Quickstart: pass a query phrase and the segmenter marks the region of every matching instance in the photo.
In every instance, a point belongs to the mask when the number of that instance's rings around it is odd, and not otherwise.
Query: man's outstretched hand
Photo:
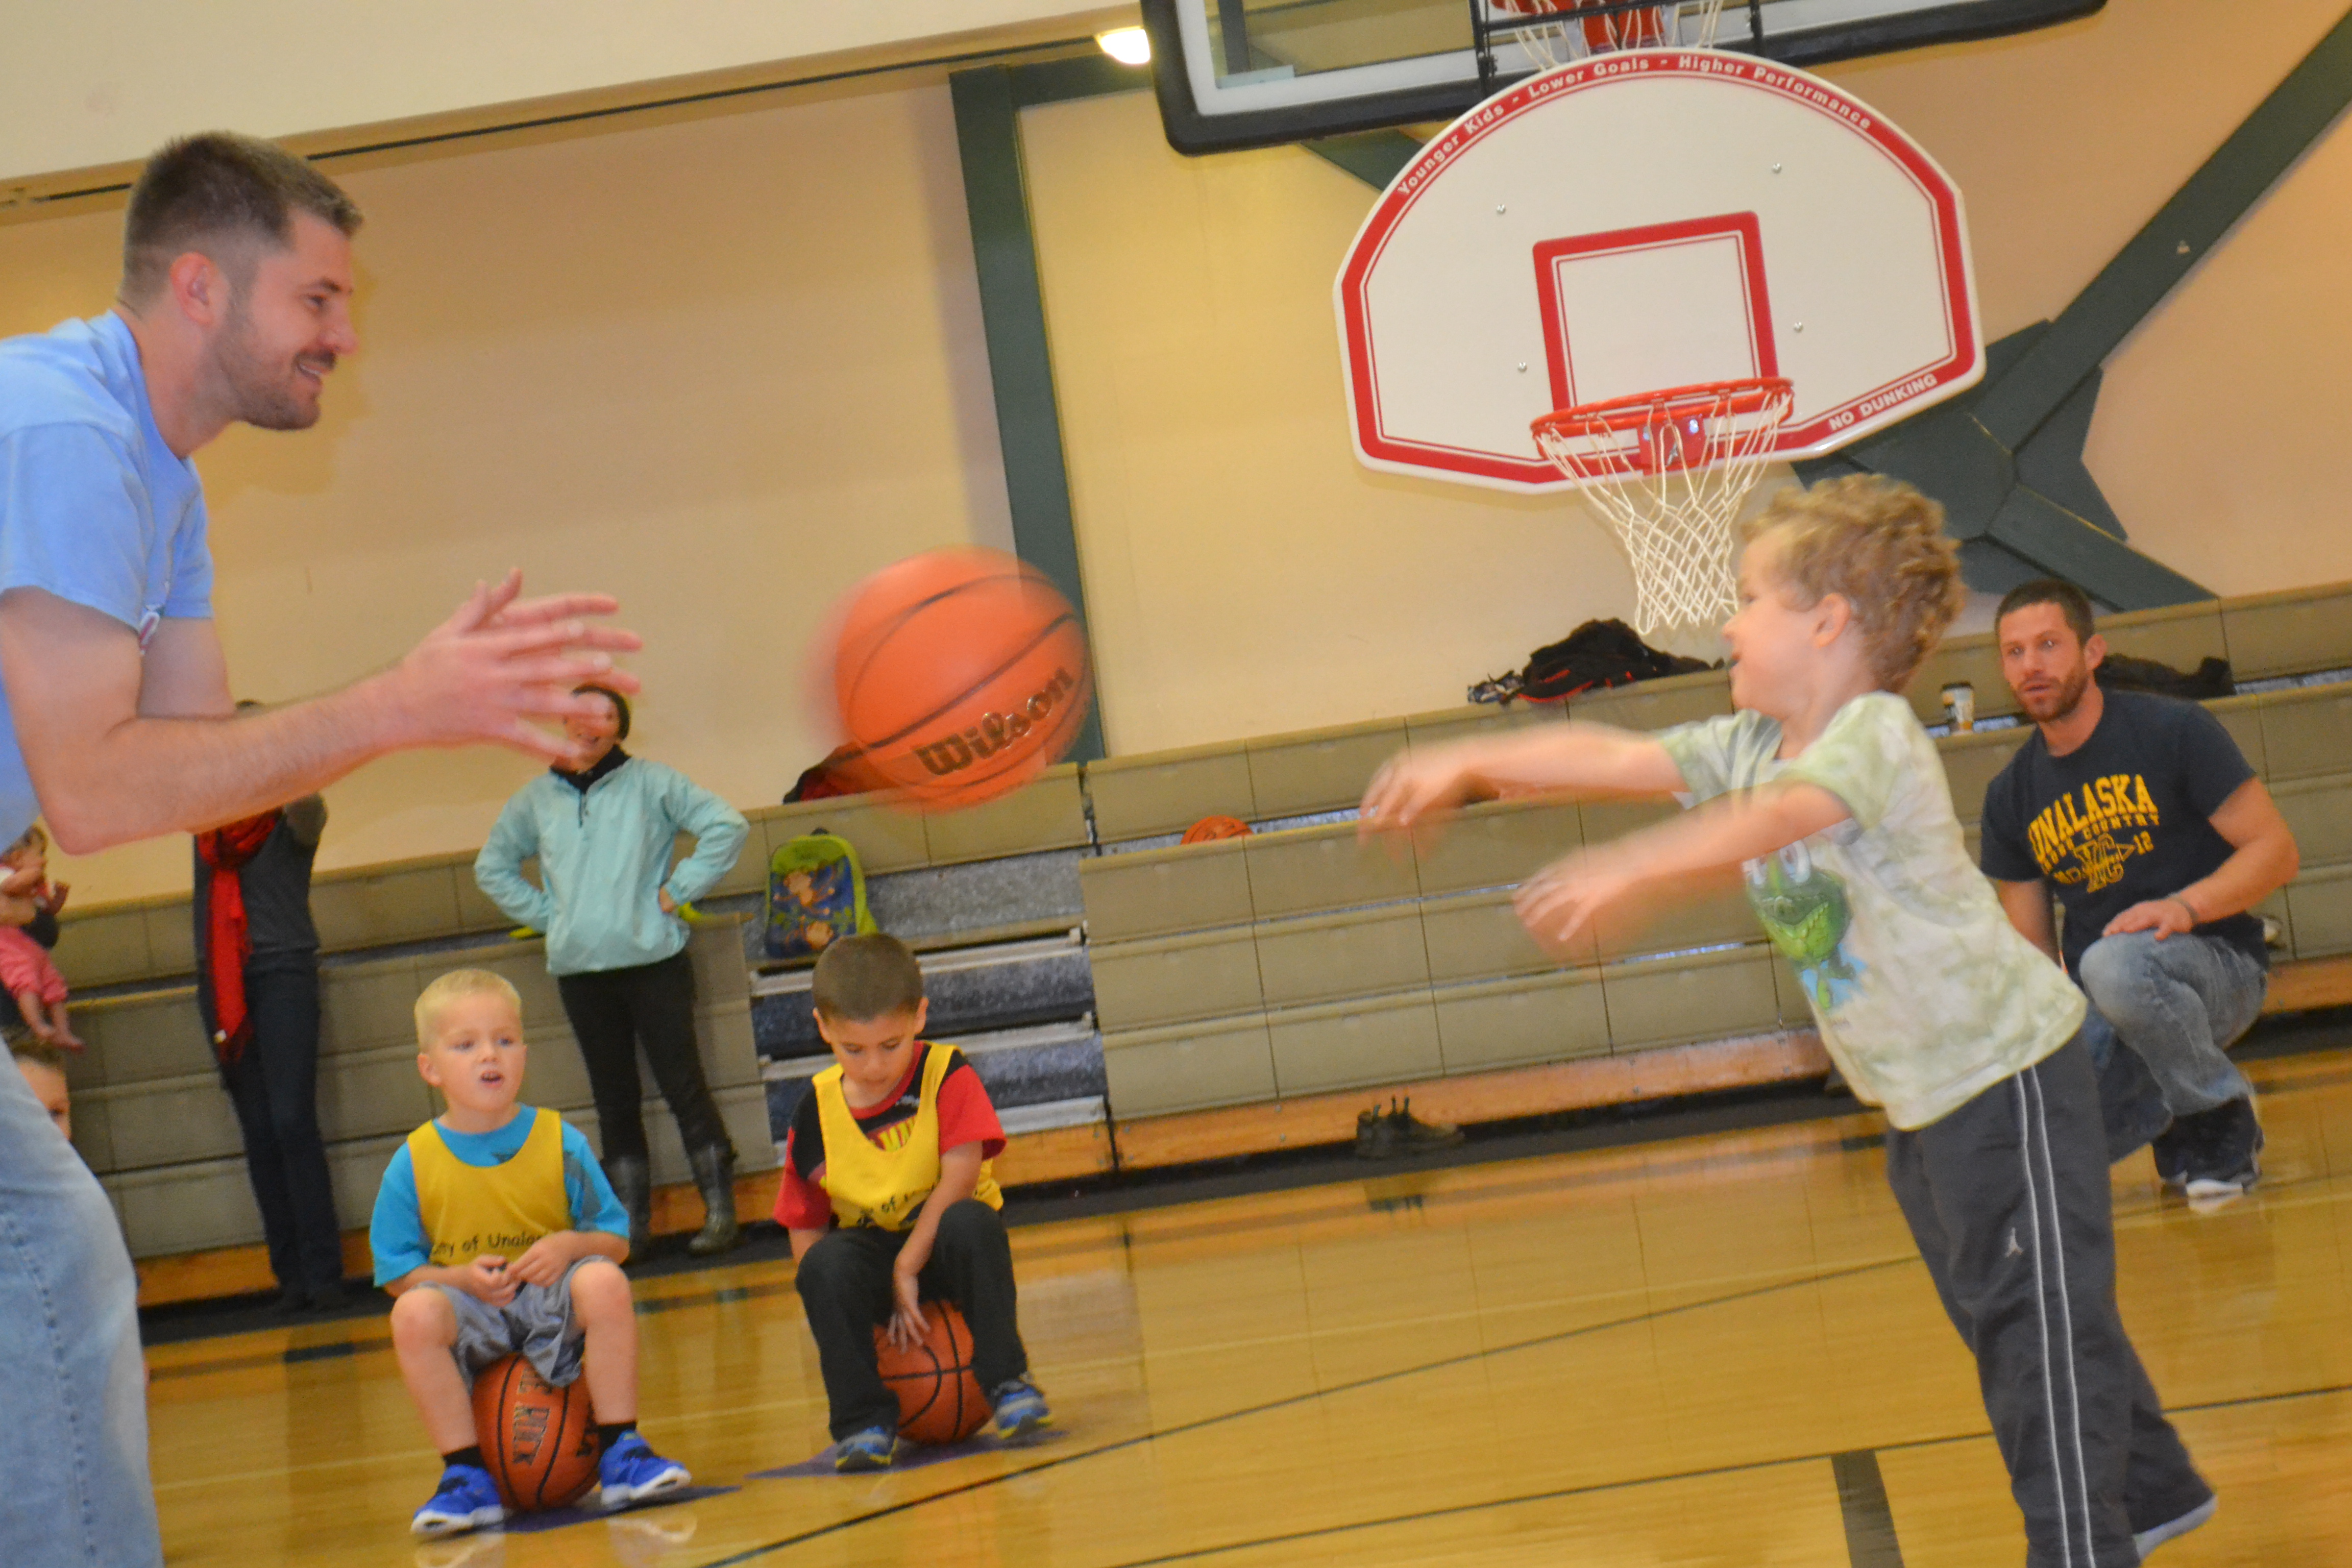
[[[398,744],[452,747],[484,742],[504,744],[557,763],[577,756],[571,741],[535,723],[593,711],[598,700],[572,695],[572,688],[590,681],[629,694],[638,690],[637,679],[614,666],[612,655],[637,650],[643,643],[635,633],[596,620],[617,611],[617,601],[604,595],[578,593],[523,600],[519,569],[496,584],[479,584],[465,604],[381,679],[394,716]]]

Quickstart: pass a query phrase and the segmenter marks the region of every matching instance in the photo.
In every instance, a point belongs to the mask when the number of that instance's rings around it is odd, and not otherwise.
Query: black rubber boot
[[[647,1258],[652,1243],[650,1226],[650,1174],[647,1160],[642,1156],[617,1156],[603,1161],[604,1174],[628,1215],[629,1230],[629,1262],[642,1262]]]
[[[723,1144],[691,1151],[688,1160],[706,1206],[706,1224],[688,1244],[688,1251],[695,1256],[709,1256],[731,1249],[740,1239],[733,1189],[736,1156],[732,1148]]]
[[[1412,1113],[1409,1097],[1400,1101],[1393,1101],[1388,1118],[1400,1151],[1405,1152],[1457,1145],[1465,1142],[1465,1134],[1453,1124],[1425,1122]]]

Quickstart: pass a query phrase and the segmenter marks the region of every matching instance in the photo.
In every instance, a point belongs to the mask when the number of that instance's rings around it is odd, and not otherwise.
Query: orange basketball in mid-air
[[[962,547],[914,556],[877,573],[854,593],[843,612],[833,666],[834,691],[844,729],[869,769],[926,807],[970,806],[1004,795],[1033,779],[1067,751],[1087,710],[1092,687],[1082,629],[1068,602],[1038,570],[998,551]]]
[[[560,1388],[547,1384],[523,1355],[510,1355],[478,1372],[474,1382],[473,1401],[478,1444],[507,1507],[519,1512],[565,1507],[582,1498],[598,1479],[599,1437],[584,1378]]]
[[[971,1436],[989,1418],[989,1405],[971,1366],[972,1342],[966,1321],[952,1303],[926,1300],[921,1307],[929,1328],[922,1341],[902,1351],[890,1342],[886,1327],[876,1330],[877,1372],[900,1403],[900,1434],[912,1441],[930,1445],[953,1444]]]

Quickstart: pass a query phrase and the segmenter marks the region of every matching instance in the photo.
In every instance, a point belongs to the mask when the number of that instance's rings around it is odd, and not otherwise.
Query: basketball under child
[[[921,1038],[929,1010],[918,960],[898,938],[877,932],[837,940],[819,958],[812,981],[816,1023],[836,1062],[814,1077],[790,1129],[774,1217],[788,1230],[805,1316],[818,1347],[837,1468],[881,1469],[895,1458],[899,1405],[878,1373],[873,1330],[887,1322],[893,1342],[909,1344],[926,1331],[921,1301],[946,1299],[961,1310],[971,1333],[973,1371],[991,1405],[996,1435],[1013,1440],[1051,1423],[1047,1404],[1031,1382],[1019,1332],[1011,1250],[989,1162],[1003,1147],[1003,1132],[979,1077],[959,1050]]]
[[[1562,860],[1527,882],[1518,898],[1519,915],[1539,939],[1564,946],[1631,897],[1700,873],[1743,866],[1750,902],[1808,992],[1823,1043],[1856,1093],[1886,1110],[1888,1179],[1948,1314],[1977,1358],[1985,1403],[2025,1521],[2030,1565],[2121,1568],[2211,1516],[2215,1499],[2167,1421],[2116,1312],[2110,1194],[2096,1085],[2079,1032],[2085,1003],[2061,971],[2015,931],[1967,853],[1936,751],[1900,692],[1963,602],[1953,547],[1941,534],[1941,509],[1907,486],[1860,475],[1780,494],[1748,528],[1737,613],[1725,627],[1735,714],[1646,735],[1570,722],[1397,757],[1375,778],[1363,805],[1366,829],[1409,829],[1476,796],[1544,792],[1681,797],[1704,804],[1676,819]]]
[[[414,1517],[413,1532],[430,1537],[495,1524],[504,1517],[499,1492],[484,1464],[468,1391],[475,1373],[505,1356],[520,1352],[554,1387],[585,1377],[601,1438],[601,1500],[614,1507],[685,1487],[688,1472],[653,1452],[635,1430],[637,1334],[629,1285],[619,1266],[627,1254],[628,1219],[581,1133],[551,1110],[517,1104],[527,1058],[518,993],[499,974],[461,969],[432,982],[415,1003],[420,1073],[447,1101],[446,1112],[415,1131],[394,1155],[380,1186],[370,1233],[377,1284],[394,1295],[392,1338],[404,1381],[446,1468],[434,1496]]]

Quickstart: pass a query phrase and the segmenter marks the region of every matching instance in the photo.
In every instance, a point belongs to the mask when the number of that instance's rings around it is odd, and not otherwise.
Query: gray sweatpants
[[[1888,1178],[1948,1315],[1978,1362],[1982,1396],[2026,1526],[2029,1568],[2132,1568],[2139,1561],[2133,1534],[2181,1517],[2212,1496],[2169,1424],[2121,1323],[2115,1299],[2112,1208],[2097,1084],[2080,1037],[2042,1062],[2003,1081],[1928,1127],[1887,1135]]]

